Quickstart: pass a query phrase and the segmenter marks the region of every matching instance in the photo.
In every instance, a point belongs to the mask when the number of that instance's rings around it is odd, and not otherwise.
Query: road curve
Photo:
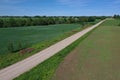
[[[81,37],[85,34],[92,30],[96,27],[98,26],[106,20],[104,20],[100,22],[95,25],[94,25],[79,32],[59,42],[39,52],[34,55],[23,60],[12,65],[5,68],[1,70],[0,71],[0,80],[11,80],[17,77],[27,71],[28,71],[37,65],[41,63],[47,59],[54,55],[58,52],[60,51],[75,41]]]

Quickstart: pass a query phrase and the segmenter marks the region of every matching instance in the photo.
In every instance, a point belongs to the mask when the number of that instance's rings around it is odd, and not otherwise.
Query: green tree
[[[9,27],[17,27],[16,20],[14,18],[10,18],[9,21]]]
[[[95,21],[95,17],[89,17],[88,20],[88,22],[94,22]]]
[[[4,23],[2,19],[0,19],[0,27],[3,28],[4,27]]]
[[[25,26],[31,26],[32,20],[31,18],[27,18],[25,24]]]

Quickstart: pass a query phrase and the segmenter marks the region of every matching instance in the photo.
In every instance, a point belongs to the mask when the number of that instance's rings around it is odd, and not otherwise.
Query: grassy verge
[[[22,56],[19,52],[6,54],[2,55],[0,55],[0,69],[4,68],[15,63],[28,57],[46,48],[54,44],[59,41],[64,39],[78,32],[91,25],[93,25],[93,23],[89,23],[83,27],[78,28],[72,31],[67,32],[62,35],[48,41],[41,42],[34,45],[29,48],[34,48],[34,51],[30,52],[32,53],[27,53],[23,55]],[[97,20],[94,24],[98,22]]]
[[[14,79],[15,80],[26,80],[24,79],[33,80],[50,80],[53,75],[55,71],[59,65],[68,54],[81,42],[92,33],[93,30],[83,36],[79,39],[64,49],[58,53],[42,63],[37,66],[29,71],[25,73]]]

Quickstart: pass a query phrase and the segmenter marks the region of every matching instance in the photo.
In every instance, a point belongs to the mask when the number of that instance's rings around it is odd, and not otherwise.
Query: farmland
[[[51,74],[52,76],[54,72],[57,67],[58,65],[59,67],[59,64],[64,58],[68,53],[69,55],[69,52],[73,50],[76,46],[77,45],[89,35],[89,33],[87,34],[78,40],[76,41],[72,44],[67,47],[52,57],[45,61],[41,64],[40,64],[31,70],[29,71],[17,78],[18,80],[22,80],[28,78],[31,80],[35,79],[42,80],[49,80],[51,76]],[[82,33],[88,30],[89,29],[91,29],[91,27],[90,27],[78,33]],[[80,35],[82,34],[75,34],[79,36]],[[70,39],[72,40],[72,38],[67,38]],[[76,36],[74,35],[70,37]],[[94,27],[96,26],[91,26]],[[103,22],[102,20],[101,22]]]
[[[55,78],[52,80],[89,80],[119,80],[120,78],[120,69],[119,71],[120,63],[120,57],[119,59],[120,53],[120,42],[119,44],[120,38],[120,26],[118,26],[120,22],[120,20],[116,20],[112,19],[113,20],[108,20],[101,25],[96,29],[83,41],[71,52],[70,53],[64,60],[60,65],[58,69],[57,69],[55,74],[53,78]]]
[[[119,11],[120,5],[120,0],[0,0],[0,80],[120,80],[120,9]]]
[[[46,40],[47,41],[51,40],[51,39],[61,35],[65,33],[66,32],[68,32],[75,29],[80,28],[80,25],[74,24],[66,25],[68,24],[64,24],[62,25],[58,25],[42,26],[34,26],[28,27],[12,28],[1,28],[0,31],[0,38],[1,36],[0,42],[0,46],[2,46],[2,48],[0,48],[0,54],[8,53],[9,52],[7,48],[9,44],[9,43],[13,43],[13,44],[17,49],[17,46],[20,42],[22,46],[23,44],[23,48],[24,46],[26,47],[30,46],[39,42],[42,42]]]
[[[0,37],[3,37],[0,40],[0,46],[3,46],[0,49],[0,69],[1,69],[12,64],[28,57],[32,55],[37,52],[42,50],[59,41],[79,31],[83,29],[88,26],[92,25],[100,21],[101,20],[97,20],[93,22],[90,22],[86,23],[86,24],[83,28],[83,25],[79,24],[59,24],[53,25],[39,26],[23,27],[6,28],[1,28],[0,31]],[[29,53],[25,52],[24,56],[23,54],[22,56],[19,51],[23,49],[27,49],[25,48],[32,48],[33,50],[33,51]],[[10,49],[12,45],[12,51],[13,52],[9,51],[9,47]]]
[[[120,46],[118,44],[120,40],[119,34],[120,30],[120,25],[119,27],[120,21],[119,19],[109,19],[101,25],[96,29],[87,34],[72,44],[57,54],[37,66],[31,70],[23,74],[15,79],[16,80],[22,80],[28,78],[29,78],[29,80],[37,79],[40,80],[49,80],[52,76],[52,79],[57,80],[75,79],[73,80],[81,79],[86,79],[86,77],[91,80],[96,79],[100,80],[104,78],[110,80],[108,79],[112,79],[119,80],[119,68],[117,67],[119,63],[119,56],[118,58],[119,52],[119,48]],[[72,32],[83,29],[84,28],[78,27],[75,29],[73,29]],[[66,35],[72,31],[69,32],[69,30],[67,33],[65,32]],[[74,25],[79,25],[77,24],[71,24]],[[55,72],[55,75],[53,77],[54,72]],[[67,56],[65,59],[63,58],[66,56]],[[63,25],[67,25],[69,24],[65,24]],[[65,36],[67,37],[69,35]],[[69,26],[71,25],[70,23]],[[68,56],[66,55],[69,54]],[[60,62],[63,61],[62,63]],[[69,77],[66,76],[71,76]],[[108,76],[113,76],[111,77]],[[52,24],[51,26],[53,26]],[[34,47],[36,47],[35,45]],[[23,55],[22,57],[24,57]],[[60,63],[60,67],[59,65]],[[56,73],[55,71],[56,70]]]
[[[24,58],[27,56],[31,56],[29,55],[34,54],[32,53],[26,54],[21,56],[18,52],[17,49],[18,51],[19,49],[19,42],[23,48],[31,47],[36,49],[34,53],[37,51],[38,49],[38,51],[43,49],[48,46],[49,46],[55,42],[57,42],[57,40],[59,40],[64,37],[68,36],[72,29],[73,30],[78,30],[80,29],[80,25],[74,24],[63,24],[61,25],[57,25],[43,26],[29,27],[13,28],[4,28],[0,29],[0,37],[3,37],[0,40],[0,47],[1,45],[0,52],[0,66],[5,67],[3,66],[7,66],[8,64],[15,63],[13,62],[19,61],[20,56],[22,60]],[[17,52],[9,52],[8,47],[10,43],[12,43],[14,47],[14,51],[17,51]],[[62,36],[60,37],[58,39],[58,36]],[[66,35],[66,36],[64,35],[65,33]]]

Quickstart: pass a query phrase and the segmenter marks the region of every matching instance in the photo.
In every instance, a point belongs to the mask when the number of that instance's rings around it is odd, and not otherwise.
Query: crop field
[[[1,36],[0,42],[0,46],[1,46],[0,50],[0,54],[9,53],[8,48],[9,44],[12,43],[13,43],[14,47],[15,45],[16,51],[19,43],[23,46],[23,48],[25,47],[32,46],[32,45],[37,43],[39,42],[48,41],[54,38],[72,30],[76,29],[80,27],[80,25],[74,24],[65,24],[63,25],[58,25],[42,26],[37,26],[25,27],[17,28],[19,27],[15,28],[1,28],[0,31],[0,38]]]
[[[56,69],[59,65],[61,62],[62,60],[63,62],[64,57],[68,55],[67,54],[71,53],[69,52],[71,51],[82,41],[89,35],[89,33],[87,34],[76,41],[72,44],[67,47],[61,51],[57,53],[57,54],[45,61],[34,68],[27,72],[26,72],[20,76],[14,79],[17,80],[23,80],[27,78],[30,80],[35,80],[33,79],[38,80],[36,79],[41,80],[50,80],[51,77],[54,73]]]
[[[84,26],[80,24],[60,24],[52,25],[40,26],[22,27],[6,28],[0,28],[0,38],[1,36],[0,43],[0,47],[1,45],[0,52],[0,69],[4,68],[15,63],[28,57],[48,47],[55,43],[72,35],[73,34],[74,34],[87,27],[96,23],[100,21],[99,19],[95,19],[97,20],[93,22],[87,22]]]
[[[91,33],[85,40],[80,43],[79,44],[64,60],[60,65],[58,69],[57,69],[53,78],[55,78],[52,80],[120,80],[120,57],[119,59],[120,53],[120,25],[119,27],[120,20],[116,20],[112,19],[113,20],[108,20],[102,24]]]
[[[72,0],[19,0],[21,1],[16,0],[10,1],[12,0],[0,0],[0,80],[120,80],[120,12],[118,9],[120,6],[120,0],[113,0],[109,1],[101,0]]]
[[[0,68],[2,68],[9,65],[14,63],[37,52],[47,47],[64,38],[69,36],[77,31],[79,31],[81,28],[79,24],[60,24],[62,25],[57,25],[41,26],[36,27],[38,26],[27,27],[7,28],[1,28],[0,31],[0,38],[1,36],[0,43],[0,47],[1,45],[0,52]],[[31,47],[35,49],[33,52],[34,53],[27,53],[23,55],[21,55],[17,52],[20,50],[19,46],[21,46],[24,50],[24,48]],[[9,52],[8,48],[9,44],[12,44],[15,52]]]

